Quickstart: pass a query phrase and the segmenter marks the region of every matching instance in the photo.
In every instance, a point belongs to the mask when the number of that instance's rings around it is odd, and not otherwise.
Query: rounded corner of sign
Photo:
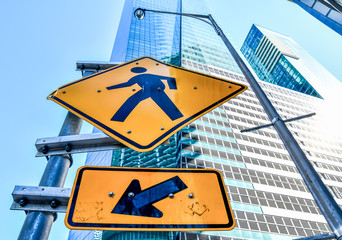
[[[233,218],[233,221],[229,222],[225,225],[224,225],[221,227],[215,227],[208,229],[202,229],[199,231],[229,231],[233,230],[236,226],[236,222]]]
[[[233,217],[233,220],[230,222],[228,222],[227,227],[223,230],[228,231],[233,230],[236,226],[236,222]]]
[[[141,152],[148,152],[154,150],[165,142],[174,132],[171,133],[167,135],[168,136],[161,138],[163,139],[155,143],[149,143],[145,145],[141,145],[136,142],[135,142],[134,146],[133,144],[129,144],[126,142],[122,143],[128,146],[130,148],[136,151]]]
[[[149,148],[143,149],[138,150],[141,152],[148,152],[153,150],[159,146],[157,145],[154,146]]]
[[[57,94],[58,90],[58,89],[49,94],[46,98],[48,100],[53,100],[54,96]]]
[[[235,84],[241,88],[239,90],[238,88],[238,93],[236,94],[239,94],[247,90],[248,88],[248,86],[244,84],[238,83]]]
[[[68,211],[65,217],[64,222],[65,226],[69,229],[73,230],[77,229],[73,226],[72,227],[72,223],[69,223],[68,218],[69,220],[69,214]]]
[[[228,229],[231,230],[235,228],[236,226],[236,222],[234,218],[232,226]]]
[[[83,173],[83,171],[93,168],[95,166],[91,166],[85,165],[83,166],[82,166],[79,168],[78,168],[77,172],[79,173]]]
[[[144,56],[139,59],[148,59],[157,60],[153,58],[154,57],[148,56]]]
[[[243,84],[242,83],[243,88],[242,91],[244,91],[248,89],[248,86]]]
[[[145,56],[138,58],[132,61],[134,62],[142,60],[149,59],[154,61],[158,61],[159,62],[158,60],[153,58],[150,56]]]
[[[131,145],[128,146],[135,151],[140,152],[148,152],[154,150],[158,145],[147,148],[144,148],[144,146],[141,146],[141,148]]]
[[[217,176],[223,179],[223,176],[221,172],[217,169],[207,169],[205,170],[209,170],[216,174]]]

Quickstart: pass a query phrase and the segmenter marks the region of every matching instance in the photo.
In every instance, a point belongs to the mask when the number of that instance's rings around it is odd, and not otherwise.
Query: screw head
[[[164,130],[166,128],[162,127],[161,126],[160,130]]]
[[[64,94],[67,92],[65,91],[61,92]]]
[[[99,93],[102,91],[100,89],[96,91]]]
[[[128,135],[130,132],[131,134],[131,130],[127,130]]]
[[[53,208],[57,208],[59,204],[60,203],[56,200],[52,200],[50,203],[50,206]]]
[[[70,152],[72,149],[71,145],[69,143],[67,146],[66,144],[65,150],[68,152]]]
[[[27,205],[28,201],[26,199],[22,199],[19,201],[19,205],[22,207],[25,207],[23,206]]]
[[[109,192],[108,195],[110,197],[114,197],[115,194],[113,192]]]
[[[174,199],[174,194],[172,193],[171,193],[167,196],[172,199],[173,197]]]
[[[192,193],[187,196],[191,199],[195,198],[194,197],[194,195]]]
[[[42,153],[45,154],[48,152],[48,147],[46,146],[45,145],[42,149]]]
[[[198,88],[195,86],[192,88],[196,90]]]
[[[133,87],[132,91],[136,91],[135,87],[134,89]]]
[[[228,88],[232,88],[233,87],[229,85]]]
[[[132,198],[136,195],[132,192],[129,192],[128,195],[129,198]]]
[[[159,91],[161,91],[161,88],[159,87],[156,89]]]

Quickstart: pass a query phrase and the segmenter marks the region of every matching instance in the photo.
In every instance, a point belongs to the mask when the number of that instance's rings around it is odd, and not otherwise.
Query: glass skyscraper
[[[150,152],[140,153],[129,149],[92,153],[87,156],[86,165],[144,167],[216,168],[222,172],[237,224],[233,231],[201,232],[183,232],[179,234],[171,232],[70,231],[69,239],[173,239],[178,238],[192,240],[282,239],[287,240],[302,236],[308,236],[330,232],[329,228],[274,129],[270,128],[259,130],[249,133],[240,133],[241,129],[269,123],[268,119],[251,89],[246,91],[192,123],[170,138],[168,144],[161,146]],[[140,21],[134,18],[133,13],[136,8],[142,8],[177,12],[206,14],[210,13],[204,0],[191,1],[187,0],[126,0],[111,58],[112,62],[123,62],[142,56],[151,56],[166,62],[248,85],[240,71],[224,45],[211,26],[197,19],[172,15],[147,12],[146,17]],[[342,170],[342,138],[326,136],[318,122],[320,107],[324,102],[321,98],[287,89],[270,83],[260,81],[261,86],[284,118],[288,118],[317,111],[317,117],[291,123],[289,127],[338,202],[342,205],[342,178],[339,174]]]
[[[306,11],[323,23],[339,34],[342,35],[342,1],[340,0],[288,0],[297,4]]]
[[[327,98],[335,87],[338,80],[331,74],[293,40],[291,38],[269,30],[259,26],[253,25],[250,30],[242,46],[241,51],[261,81],[262,80],[280,86],[320,98]]]

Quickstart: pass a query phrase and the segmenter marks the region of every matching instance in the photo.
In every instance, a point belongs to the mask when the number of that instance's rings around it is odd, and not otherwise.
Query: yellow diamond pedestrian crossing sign
[[[171,65],[149,57],[142,57],[89,76],[65,85],[59,88],[47,97],[64,107],[73,113],[100,129],[107,134],[133,149],[142,152],[150,151],[165,141],[173,134],[191,122],[247,89],[245,85],[218,78]]]

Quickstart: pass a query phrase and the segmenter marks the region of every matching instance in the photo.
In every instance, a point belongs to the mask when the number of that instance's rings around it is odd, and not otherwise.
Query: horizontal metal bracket
[[[272,119],[272,123],[258,126],[252,128],[244,129],[240,130],[241,133],[254,131],[257,130],[268,127],[273,126],[276,122],[282,120],[279,118],[274,118],[276,119]],[[296,117],[283,120],[281,121],[285,122],[289,122],[299,120],[301,119],[310,117],[316,115],[316,113],[312,113],[308,114]]]
[[[45,138],[41,138],[36,140],[36,147],[37,151],[36,157],[40,157],[54,155],[62,155],[78,153],[90,152],[111,150],[127,148],[127,147],[111,137],[110,137],[103,133],[92,133],[90,134],[71,135],[65,136],[53,137]]]
[[[65,213],[67,208],[68,203],[71,191],[71,188],[43,187],[21,186],[16,185],[12,193],[13,201],[12,205],[10,209],[13,210],[36,211],[45,212],[58,212]]]
[[[313,236],[300,238],[294,239],[292,240],[324,240],[337,239],[335,234],[330,235],[328,234],[320,234],[322,235],[317,235]]]
[[[122,63],[115,62],[97,61],[99,62],[89,61],[77,61],[76,64],[76,70],[79,71],[92,71],[96,72],[104,70],[115,66],[120,64]]]

